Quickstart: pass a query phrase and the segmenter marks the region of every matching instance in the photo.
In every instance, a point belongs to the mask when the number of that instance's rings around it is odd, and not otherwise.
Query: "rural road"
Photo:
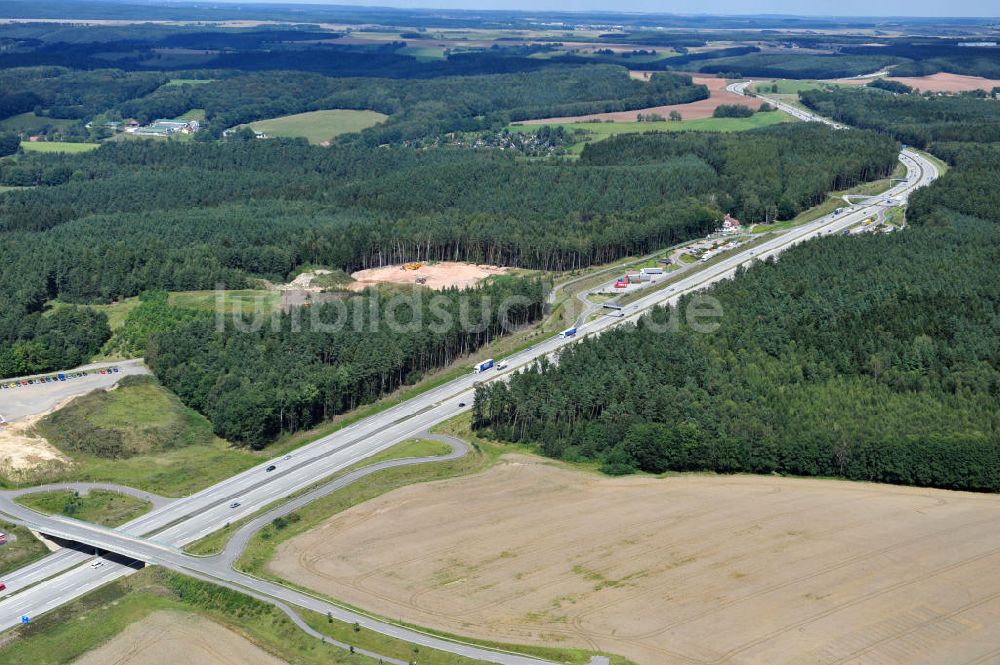
[[[266,580],[254,579],[205,559],[184,554],[179,548],[305,488],[471,408],[475,383],[497,380],[575,342],[575,338],[552,337],[505,359],[507,371],[474,375],[470,373],[303,446],[290,455],[263,463],[199,492],[158,507],[118,529],[109,529],[65,518],[42,516],[14,503],[9,497],[0,497],[0,507],[17,521],[46,533],[139,560],[201,575],[296,607],[312,609],[415,644],[489,662],[522,665],[546,662],[536,658],[455,642],[382,621]],[[661,289],[652,290],[628,307],[623,318],[601,317],[579,326],[577,338],[599,334],[623,323],[633,321],[653,306],[677,303],[679,298],[731,277],[740,268],[759,260],[776,256],[793,245],[823,235],[840,232],[879,212],[889,197],[902,199],[937,176],[935,167],[913,151],[904,151],[899,158],[907,168],[908,178],[874,200],[794,228],[745,251],[736,252]],[[131,567],[110,561],[97,569],[83,564],[89,557],[78,552],[60,551],[7,577],[11,593],[0,601],[0,630],[19,623],[21,614],[38,615],[115,578],[132,573]],[[229,508],[237,500],[240,507]]]

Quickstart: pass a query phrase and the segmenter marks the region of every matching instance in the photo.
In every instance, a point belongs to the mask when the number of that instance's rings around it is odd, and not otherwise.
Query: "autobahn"
[[[635,320],[654,306],[678,303],[679,298],[731,277],[739,268],[775,256],[798,243],[849,228],[906,199],[912,191],[931,182],[937,175],[934,165],[913,151],[904,150],[899,157],[907,170],[907,178],[883,194],[775,236],[754,247],[733,254],[647,294],[627,307],[624,318],[600,317],[580,325],[575,338],[552,337],[506,358],[506,371],[464,376],[299,448],[290,455],[270,460],[199,492],[161,506],[117,529],[109,529],[65,518],[42,515],[13,502],[10,496],[0,492],[0,509],[12,519],[44,533],[145,562],[160,565],[297,607],[332,613],[336,618],[416,644],[485,661],[513,665],[534,665],[545,661],[441,638],[374,618],[292,589],[237,572],[228,566],[222,568],[183,552],[181,547],[351,466],[471,408],[476,382],[502,380],[509,374],[584,338]],[[130,574],[134,569],[125,563],[110,560],[92,569],[93,556],[85,552],[64,549],[7,576],[8,595],[0,601],[0,630],[16,625],[22,615],[36,616],[115,579]]]

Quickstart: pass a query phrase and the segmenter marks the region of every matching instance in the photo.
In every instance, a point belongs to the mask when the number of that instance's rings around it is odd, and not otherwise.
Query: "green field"
[[[21,148],[26,152],[53,153],[83,153],[98,148],[101,144],[93,143],[82,143],[45,141],[47,142],[21,142]]]
[[[71,491],[58,491],[34,493],[19,497],[16,502],[43,513],[61,515],[110,527],[115,527],[135,519],[149,510],[153,506],[148,502],[115,492],[94,490],[84,495]]]
[[[202,108],[193,108],[174,119],[177,121],[185,121],[196,120],[200,122],[204,122],[206,118],[206,110]]]
[[[279,306],[281,296],[279,291],[265,290],[234,290],[221,292],[223,296],[222,301],[226,313],[230,313],[235,310],[250,313],[254,312],[256,306],[266,313],[274,311]],[[207,312],[215,311],[220,292],[212,291],[186,291],[184,292],[171,292],[169,296],[170,304],[183,308]]]
[[[113,332],[121,327],[130,311],[139,304],[139,299],[137,296],[124,299],[120,301],[108,304],[89,304],[85,306],[98,311],[104,312],[108,319],[109,326]],[[75,306],[58,300],[54,300],[47,303],[44,315],[49,315],[63,308]]]
[[[26,112],[6,118],[0,122],[0,129],[25,134],[31,134],[39,132],[47,126],[50,126],[60,130],[65,129],[73,125],[77,121],[69,119],[50,118],[36,115],[32,112]]]
[[[245,312],[249,315],[255,311],[255,306],[259,306],[264,313],[273,312],[280,305],[280,292],[260,289],[224,291],[223,303],[226,313],[231,313],[235,310]],[[170,292],[169,297],[170,304],[184,308],[204,312],[214,312],[218,295],[217,291],[186,291],[184,292]],[[114,331],[120,329],[128,315],[140,302],[138,297],[134,296],[109,304],[89,304],[85,306],[106,313],[110,328]],[[60,301],[50,301],[47,306],[47,314],[69,305]]]
[[[801,91],[834,87],[842,87],[841,84],[833,83],[829,81],[813,80],[799,80],[778,79],[754,83],[752,88],[755,92],[763,94],[798,95]],[[772,86],[777,83],[778,89],[777,93],[773,93]]]
[[[38,433],[72,459],[73,464],[60,470],[52,470],[35,482],[51,482],[63,480],[114,482],[169,496],[183,496],[240,472],[264,459],[248,450],[235,448],[215,436],[207,419],[183,405],[177,397],[162,387],[151,377],[125,377],[115,391],[98,391],[83,396],[45,418],[36,426]]]
[[[684,131],[737,132],[794,121],[790,116],[779,112],[756,113],[748,118],[704,118],[678,121],[646,122],[601,122],[555,123],[550,126],[560,126],[569,131],[581,130],[590,133],[571,147],[569,152],[580,153],[584,143],[601,140],[615,135],[629,133],[641,133],[657,131]],[[541,125],[523,125],[515,124],[508,127],[509,131],[528,132],[534,131]]]
[[[176,79],[171,79],[161,87],[174,87],[184,85],[202,85],[214,82],[218,79],[185,79],[180,78]]]
[[[388,116],[374,111],[365,111],[338,109],[302,113],[249,123],[249,127],[255,130],[273,136],[306,138],[310,143],[319,144],[341,134],[357,132],[384,121]]]
[[[396,52],[397,54],[410,56],[419,61],[426,61],[445,60],[444,47],[412,47],[408,46],[400,48]]]

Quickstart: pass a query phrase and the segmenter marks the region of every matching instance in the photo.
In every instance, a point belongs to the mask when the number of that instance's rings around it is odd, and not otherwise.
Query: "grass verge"
[[[208,420],[182,404],[178,398],[164,388],[153,377],[137,376],[124,378],[118,388],[111,391],[96,391],[82,396],[38,422],[35,431],[72,459],[72,464],[40,471],[28,484],[64,481],[113,482],[168,496],[183,496],[238,473],[262,461],[263,455],[236,448],[215,436]]]
[[[45,556],[49,551],[44,544],[40,541],[27,529],[21,526],[4,522],[0,524],[0,531],[7,536],[8,542],[0,547],[0,575],[19,568]]]
[[[910,147],[910,149],[929,161],[938,169],[939,175],[944,175],[951,167],[944,161],[930,153],[922,150]]]
[[[84,495],[67,490],[35,493],[21,496],[16,499],[17,503],[46,514],[57,514],[110,527],[116,527],[140,516],[150,510],[152,504],[137,498],[109,491],[93,490]]]

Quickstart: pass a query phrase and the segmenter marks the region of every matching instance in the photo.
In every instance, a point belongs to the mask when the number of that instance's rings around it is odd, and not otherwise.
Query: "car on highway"
[[[463,402],[459,402],[458,405],[460,407],[464,407],[467,405]]]
[[[274,471],[276,469],[276,465],[272,464],[266,467],[265,471],[268,472]]]
[[[241,503],[235,501],[231,503],[229,507],[232,509],[234,509],[240,507]]]
[[[289,455],[285,455],[283,459],[286,460],[290,460],[292,457],[292,455],[288,454]]]
[[[104,566],[105,561],[101,560],[97,560],[90,564],[91,569],[92,568],[98,568]]]
[[[6,586],[4,583],[0,582],[0,591],[2,591],[6,590],[7,587]]]

